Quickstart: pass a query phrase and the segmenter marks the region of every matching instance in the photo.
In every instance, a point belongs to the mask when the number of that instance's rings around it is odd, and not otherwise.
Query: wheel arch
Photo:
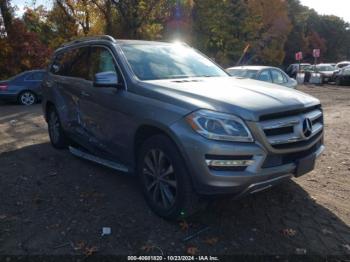
[[[177,148],[181,154],[184,154],[183,150],[181,146],[175,137],[175,136],[171,131],[164,127],[161,127],[150,124],[145,124],[138,127],[138,128],[135,133],[133,143],[133,153],[135,164],[137,161],[138,149],[143,143],[145,141],[149,138],[153,136],[161,134],[164,135],[170,139],[177,147]],[[185,159],[185,157],[182,158]]]

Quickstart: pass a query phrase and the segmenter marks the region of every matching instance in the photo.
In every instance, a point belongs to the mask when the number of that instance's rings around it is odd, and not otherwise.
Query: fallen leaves
[[[213,246],[217,244],[219,240],[219,238],[217,237],[208,237],[210,238],[206,238],[204,241],[204,243],[209,244],[207,245]]]
[[[181,221],[179,224],[181,230],[183,231],[187,231],[189,228],[189,224],[185,221]]]
[[[193,256],[198,254],[199,253],[199,249],[197,247],[193,246],[188,246],[186,251],[188,255],[192,255]]]
[[[297,231],[293,229],[289,228],[285,229],[284,229],[281,231],[284,236],[289,237],[294,237],[297,233]]]
[[[79,251],[80,251],[86,256],[90,256],[97,252],[98,251],[98,247],[96,246],[90,246],[84,241],[78,241],[76,245],[73,246],[74,250]]]
[[[141,247],[141,250],[146,253],[150,253],[152,251],[156,250],[160,252],[161,253],[159,254],[163,256],[164,254],[162,249],[161,248],[150,243],[146,243],[145,245]]]
[[[92,247],[85,247],[84,252],[83,252],[86,256],[90,256],[97,252],[98,250],[99,249],[95,246],[90,246]]]

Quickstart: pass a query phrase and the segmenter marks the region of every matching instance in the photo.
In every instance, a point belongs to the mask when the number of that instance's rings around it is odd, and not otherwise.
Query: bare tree
[[[11,7],[10,2],[9,0],[0,0],[0,14],[2,18],[4,28],[7,35],[11,34],[10,33],[12,22],[13,16]]]

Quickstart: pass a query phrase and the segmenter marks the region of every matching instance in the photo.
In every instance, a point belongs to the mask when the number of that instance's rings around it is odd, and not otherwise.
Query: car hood
[[[164,99],[168,98],[168,102],[180,101],[181,105],[185,105],[192,110],[203,108],[211,110],[236,114],[244,119],[257,122],[260,116],[268,114],[293,110],[301,109],[319,104],[319,100],[309,95],[286,87],[249,79],[240,79],[229,77],[213,77],[211,78],[197,78],[173,80],[155,80],[142,82],[144,86],[154,94],[158,94],[157,99]]]
[[[326,75],[333,75],[335,71],[319,71],[319,73]]]

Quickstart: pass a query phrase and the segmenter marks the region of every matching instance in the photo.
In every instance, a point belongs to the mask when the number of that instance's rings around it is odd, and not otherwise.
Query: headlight
[[[251,134],[249,130],[243,121],[239,118],[233,115],[206,110],[199,110],[187,116],[186,119],[192,128],[201,135],[209,139],[240,142],[252,142],[254,141]]]

